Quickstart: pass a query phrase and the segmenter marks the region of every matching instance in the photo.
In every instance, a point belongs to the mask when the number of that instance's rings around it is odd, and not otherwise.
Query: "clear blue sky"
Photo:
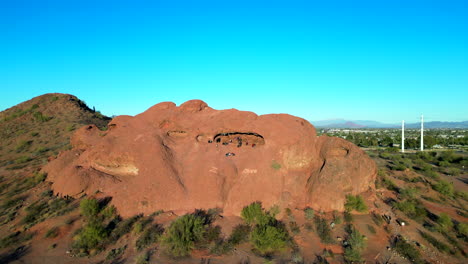
[[[74,94],[107,115],[137,114],[162,101],[172,101],[178,104],[190,99],[202,99],[215,109],[235,108],[260,113],[288,113],[312,120],[337,118],[375,120],[384,122],[417,121],[420,114],[424,113],[428,120],[457,121],[468,120],[468,1],[443,0],[439,1],[383,1],[312,1],[255,1],[251,0],[179,1],[175,0],[159,1],[86,1],[82,0],[38,1],[13,0],[0,2],[0,111],[43,93],[57,92]]]

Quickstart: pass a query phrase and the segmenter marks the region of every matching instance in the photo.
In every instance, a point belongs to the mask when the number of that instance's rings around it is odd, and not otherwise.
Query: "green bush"
[[[97,216],[100,211],[100,207],[98,201],[95,199],[91,199],[93,198],[89,199],[83,199],[80,203],[80,210],[81,214],[87,218],[92,218]]]
[[[415,188],[409,187],[407,188],[403,188],[399,189],[399,193],[401,198],[404,199],[411,199],[416,198],[416,197],[419,192],[419,190]]]
[[[96,221],[91,221],[93,222],[88,223],[75,238],[75,241],[73,247],[83,249],[87,251],[95,248],[105,240],[108,235],[107,231],[102,225],[102,224]]]
[[[241,212],[241,217],[249,224],[259,223],[264,217],[263,209],[261,203],[259,202],[254,202],[249,205],[244,207]]]
[[[276,161],[272,161],[271,166],[271,168],[275,169],[273,170],[277,170],[281,169],[281,165],[277,162]]]
[[[347,229],[348,233],[347,244],[344,251],[344,257],[345,261],[349,263],[356,262],[360,262],[362,261],[361,252],[366,247],[366,243],[365,236],[364,236],[356,229],[352,226],[349,226]]]
[[[448,175],[455,176],[459,176],[461,172],[461,170],[457,168],[452,168],[454,167],[450,168],[449,168],[447,172]]]
[[[314,219],[316,230],[318,235],[323,243],[327,244],[331,244],[335,242],[334,241],[332,237],[330,228],[326,220],[317,216],[315,216]]]
[[[29,233],[21,232],[18,231],[11,234],[0,239],[0,249],[2,249],[8,247],[12,245],[17,245],[29,240],[33,237],[33,233]]]
[[[427,233],[420,231],[421,236],[438,249],[439,251],[447,253],[450,253],[450,247],[446,244],[437,240],[436,238],[432,236]]]
[[[189,255],[191,251],[195,248],[195,244],[203,239],[205,231],[204,219],[195,216],[191,214],[188,214],[178,218],[173,222],[172,222],[168,230],[163,239],[163,244],[165,245],[167,252],[171,255],[175,257],[181,257]]]
[[[17,153],[22,152],[28,149],[31,145],[33,141],[31,140],[22,140],[16,145],[15,149]]]
[[[124,247],[112,249],[113,250],[109,251],[106,257],[106,260],[113,260],[121,256],[125,251],[127,247],[126,244]]]
[[[457,226],[457,231],[462,235],[466,237],[468,237],[468,223],[459,223]]]
[[[275,223],[256,225],[253,230],[251,234],[251,241],[257,251],[258,250],[261,254],[266,255],[285,248],[287,246],[287,242],[289,238],[288,234],[284,227],[275,222]]]
[[[359,195],[354,196],[352,195],[348,195],[346,196],[346,200],[345,207],[346,211],[350,212],[353,210],[355,210],[359,212],[363,212],[367,211],[367,206],[364,201],[362,197]]]
[[[138,251],[139,251],[158,241],[164,231],[164,230],[161,225],[157,224],[155,224],[145,230],[141,236],[137,239],[136,243],[136,247]]]
[[[443,180],[441,180],[434,185],[433,184],[433,189],[444,195],[451,197],[454,195],[454,191],[453,184]]]
[[[248,241],[251,230],[251,227],[248,225],[244,225],[240,224],[240,225],[235,226],[229,238],[228,237],[228,242],[232,244],[233,245],[237,245]]]
[[[452,229],[453,225],[453,223],[450,217],[445,213],[441,213],[437,219],[437,224],[438,222],[440,231],[445,232],[446,232]]]
[[[439,180],[440,178],[439,174],[431,169],[431,170],[424,171],[423,174],[428,177],[436,180]]]
[[[421,258],[421,256],[418,250],[411,244],[407,242],[402,239],[398,239],[398,240],[395,245],[395,250],[401,255],[407,258],[413,263],[419,264],[423,264],[424,262]]]
[[[51,118],[52,120],[52,117],[46,116],[41,113],[41,112],[38,111],[33,113],[33,117],[34,117],[36,121],[42,122],[46,122],[50,120]]]
[[[292,233],[296,235],[300,233],[300,228],[296,222],[294,221],[290,221],[289,223],[289,227]]]
[[[109,241],[117,241],[119,238],[128,233],[132,230],[133,225],[143,216],[141,215],[137,215],[119,222],[115,228],[112,232],[109,237]]]
[[[46,233],[45,236],[47,238],[53,238],[57,237],[59,233],[58,231],[59,231],[58,227],[54,227],[50,228]]]
[[[406,215],[412,219],[417,221],[420,222],[427,216],[427,212],[426,210],[421,203],[416,200],[404,200],[406,201],[399,202],[394,204],[395,207]]]
[[[376,230],[375,229],[372,225],[367,224],[367,227],[369,231],[373,234],[376,234]]]
[[[308,207],[304,209],[304,214],[306,219],[308,220],[312,220],[314,217],[314,213],[315,213],[313,209]]]

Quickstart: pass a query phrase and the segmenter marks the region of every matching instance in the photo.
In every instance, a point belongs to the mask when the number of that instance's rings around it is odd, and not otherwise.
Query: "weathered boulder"
[[[266,208],[275,205],[281,207],[301,208],[310,207],[322,211],[344,210],[345,194],[358,194],[374,188],[376,169],[374,162],[361,150],[351,143],[342,139],[323,136],[317,137],[315,129],[309,122],[298,117],[284,114],[257,115],[253,113],[233,109],[225,110],[214,110],[201,100],[191,100],[178,107],[172,102],[161,103],[136,116],[119,116],[110,121],[108,131],[102,131],[92,125],[80,128],[72,137],[72,149],[61,154],[44,167],[55,194],[75,196],[99,192],[112,197],[112,202],[124,217],[140,213],[148,214],[161,209],[182,213],[192,211],[196,208],[222,208],[225,215],[239,215],[242,207],[254,201],[261,201]]]

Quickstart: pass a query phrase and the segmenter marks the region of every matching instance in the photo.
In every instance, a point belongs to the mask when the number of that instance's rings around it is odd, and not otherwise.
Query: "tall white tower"
[[[405,139],[404,134],[404,120],[402,120],[402,132],[401,139],[402,137],[401,146],[401,152],[404,153],[404,148],[405,150],[404,143]]]
[[[424,122],[423,115],[421,115],[421,141],[420,150],[423,151],[424,149],[424,141],[423,136],[424,126]]]

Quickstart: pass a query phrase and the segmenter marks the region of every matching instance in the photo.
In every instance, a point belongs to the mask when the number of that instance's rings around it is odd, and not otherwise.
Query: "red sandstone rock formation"
[[[178,107],[172,102],[161,103],[136,116],[118,116],[110,122],[108,131],[101,131],[94,126],[86,126],[78,130],[71,139],[73,149],[62,153],[44,168],[55,193],[62,195],[78,196],[84,193],[93,194],[98,191],[113,198],[112,202],[124,217],[140,213],[151,213],[160,209],[183,213],[198,208],[222,208],[225,215],[239,215],[242,208],[254,201],[262,201],[265,208],[276,205],[281,207],[304,208],[308,206],[317,210],[344,210],[345,194],[358,194],[374,188],[376,169],[374,162],[361,150],[351,143],[342,139],[323,136],[317,138],[315,128],[304,119],[284,114],[275,114],[258,116],[254,113],[235,110],[214,110],[201,100],[191,100]]]

